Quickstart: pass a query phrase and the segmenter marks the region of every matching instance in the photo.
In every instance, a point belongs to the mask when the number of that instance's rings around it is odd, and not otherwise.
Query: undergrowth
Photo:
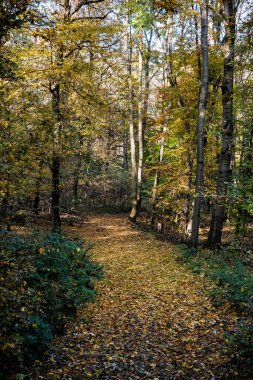
[[[216,252],[204,249],[198,250],[182,246],[182,257],[179,259],[190,268],[194,273],[203,275],[211,279],[214,285],[209,291],[209,295],[213,303],[217,307],[228,303],[238,311],[240,316],[237,327],[233,334],[226,336],[231,352],[236,353],[240,369],[245,376],[253,372],[253,275],[251,269],[245,262],[237,253],[236,247],[232,246],[227,248],[222,249]]]
[[[34,360],[40,358],[43,353],[49,346],[55,334],[60,334],[64,333],[68,322],[75,319],[78,308],[95,299],[96,295],[94,284],[102,275],[102,267],[92,261],[89,252],[89,247],[84,247],[82,243],[54,234],[45,235],[35,232],[26,237],[11,233],[2,233],[0,237],[1,241],[0,262],[0,351],[0,378],[8,378],[8,373],[20,371],[26,366],[31,364]]]

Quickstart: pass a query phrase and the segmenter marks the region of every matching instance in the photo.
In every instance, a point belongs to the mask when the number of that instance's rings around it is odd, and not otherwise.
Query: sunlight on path
[[[236,379],[236,372],[229,363],[229,356],[226,351],[225,332],[233,328],[235,319],[225,311],[214,309],[206,295],[207,280],[192,274],[177,261],[178,248],[171,244],[157,240],[152,234],[134,229],[129,225],[125,216],[105,215],[89,217],[90,221],[81,228],[72,228],[71,233],[80,235],[84,239],[94,243],[93,254],[95,260],[104,263],[106,278],[98,284],[99,297],[97,302],[88,306],[80,315],[79,319],[66,336],[55,341],[55,350],[49,353],[48,358],[37,378],[48,379],[120,379],[124,380],[145,379],[230,379]]]

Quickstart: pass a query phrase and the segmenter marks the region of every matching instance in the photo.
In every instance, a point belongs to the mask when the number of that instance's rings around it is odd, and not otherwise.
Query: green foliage
[[[234,335],[228,337],[231,349],[231,352],[235,347],[237,354],[240,363],[244,368],[247,374],[251,376],[253,369],[253,319],[245,319],[238,324],[238,329]]]
[[[213,280],[215,285],[209,292],[214,305],[219,306],[227,302],[234,306],[238,310],[243,317],[239,320],[237,328],[235,332],[227,337],[231,351],[236,353],[243,371],[247,373],[253,369],[253,297],[253,275],[245,264],[236,256],[236,252],[233,246],[232,246],[217,253],[206,250],[198,251],[185,247],[182,247],[183,254],[181,260],[196,273],[202,273]]]
[[[229,265],[224,261],[218,265],[213,263],[213,267],[210,276],[215,282],[219,286],[210,294],[216,302],[222,302],[222,300],[226,300],[236,305],[241,308],[250,308],[252,304],[251,296],[253,293],[253,275],[250,274],[247,269],[240,261],[235,259],[233,264]]]
[[[27,359],[32,359],[42,353],[48,347],[51,342],[53,338],[52,330],[51,326],[47,323],[45,321],[41,316],[33,316],[24,320],[22,325],[18,325],[15,330],[16,334],[20,336],[20,349],[24,348],[24,353]]]
[[[1,357],[1,367],[6,368],[11,361],[22,365],[35,359],[48,347],[55,333],[63,333],[67,323],[76,317],[77,307],[83,307],[85,303],[95,299],[96,293],[94,287],[95,281],[101,278],[102,272],[101,266],[92,262],[88,251],[90,247],[84,247],[81,242],[76,241],[54,234],[43,236],[37,232],[25,238],[11,233],[4,233],[1,237],[1,248],[0,261],[1,273],[0,277],[1,305],[0,315]]]

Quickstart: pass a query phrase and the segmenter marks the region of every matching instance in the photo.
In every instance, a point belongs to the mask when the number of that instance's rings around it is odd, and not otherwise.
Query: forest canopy
[[[218,247],[221,243],[223,227],[226,221],[238,237],[244,236],[251,223],[252,212],[252,15],[250,4],[245,1],[202,2],[118,1],[5,1],[1,3],[0,59],[1,75],[1,223],[8,227],[19,213],[37,216],[40,211],[52,213],[53,230],[60,230],[60,213],[92,207],[116,207],[124,210],[131,209],[130,218],[134,221],[143,211],[152,224],[170,234],[178,234],[197,247],[200,227],[209,246]]]

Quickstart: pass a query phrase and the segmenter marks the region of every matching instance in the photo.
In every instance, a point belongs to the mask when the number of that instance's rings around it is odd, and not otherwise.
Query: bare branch
[[[79,4],[77,6],[73,11],[71,14],[71,16],[72,16],[78,12],[83,6],[86,6],[92,4],[96,4],[104,2],[106,0],[80,0]]]

